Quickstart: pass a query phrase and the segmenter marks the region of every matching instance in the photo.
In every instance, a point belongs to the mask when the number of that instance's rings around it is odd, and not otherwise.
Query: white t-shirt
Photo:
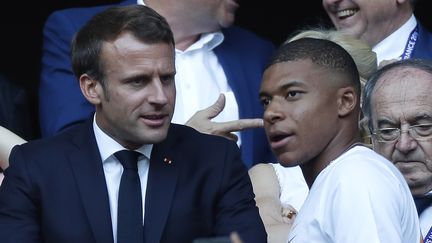
[[[288,238],[288,242],[295,243],[302,242],[337,243],[359,243],[386,242],[398,243],[419,242],[420,238],[419,222],[413,198],[404,178],[393,164],[368,148],[361,146],[356,146],[346,152],[329,164],[317,177],[311,188],[308,196],[297,216]]]

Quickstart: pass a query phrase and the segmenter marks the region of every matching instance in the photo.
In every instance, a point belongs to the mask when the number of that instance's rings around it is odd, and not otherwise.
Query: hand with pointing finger
[[[203,133],[221,136],[225,137],[232,140],[237,141],[238,138],[233,132],[241,131],[246,129],[263,127],[263,120],[259,118],[253,119],[241,119],[232,121],[224,122],[213,122],[212,119],[222,112],[225,106],[225,96],[222,93],[214,104],[207,108],[199,111],[194,114],[185,124]]]

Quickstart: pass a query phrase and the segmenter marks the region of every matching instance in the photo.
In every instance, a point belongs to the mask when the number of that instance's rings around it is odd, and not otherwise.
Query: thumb
[[[215,117],[222,112],[225,106],[225,98],[224,94],[221,93],[215,103],[210,106],[204,110],[205,113],[207,117],[211,119]]]
[[[230,237],[231,243],[242,243],[242,241],[238,233],[236,232],[232,232],[230,235]]]

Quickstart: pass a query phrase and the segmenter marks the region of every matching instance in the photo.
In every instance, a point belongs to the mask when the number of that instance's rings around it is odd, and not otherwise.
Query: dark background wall
[[[51,12],[60,9],[74,7],[80,7],[120,2],[112,0],[41,0],[28,2],[24,1],[9,1],[8,6],[3,5],[0,11],[0,73],[29,92],[32,108],[33,123],[37,128],[37,92],[39,79],[43,23]],[[237,15],[236,23],[256,33],[278,45],[297,29],[318,24],[330,26],[330,22],[321,5],[321,1],[317,0],[310,1],[297,1],[294,5],[282,0],[265,1],[243,0]],[[432,18],[428,17],[428,8],[426,4],[427,0],[422,0],[417,4],[416,13],[422,23],[432,30]],[[292,6],[285,8],[287,4]]]

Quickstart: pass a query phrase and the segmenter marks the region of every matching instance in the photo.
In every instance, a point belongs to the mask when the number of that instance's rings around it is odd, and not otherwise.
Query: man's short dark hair
[[[355,63],[349,53],[339,45],[331,41],[322,39],[308,38],[302,38],[294,41],[284,43],[276,52],[270,61],[267,67],[277,63],[292,61],[297,61],[303,59],[309,59],[315,64],[338,72],[345,75],[346,83],[354,86],[358,95],[360,96],[360,87],[359,74]]]
[[[172,31],[165,18],[160,15],[155,11],[148,7],[140,5],[130,5],[126,6],[121,6],[111,7],[93,16],[80,30],[75,36],[72,42],[72,65],[75,76],[79,78],[82,74],[86,73],[93,79],[98,80],[105,88],[104,80],[105,76],[104,72],[103,63],[100,58],[102,47],[104,42],[113,41],[120,35],[126,32],[131,34],[139,40],[146,44],[162,43],[166,43],[174,45],[174,40]]]
[[[366,83],[363,92],[363,101],[362,108],[363,114],[368,124],[368,127],[371,132],[373,131],[372,120],[372,106],[371,102],[373,92],[377,82],[379,81],[379,79],[387,73],[393,70],[406,67],[407,68],[412,68],[424,71],[432,75],[432,67],[431,63],[425,60],[415,59],[406,59],[398,61],[389,64],[376,71],[369,79]]]

